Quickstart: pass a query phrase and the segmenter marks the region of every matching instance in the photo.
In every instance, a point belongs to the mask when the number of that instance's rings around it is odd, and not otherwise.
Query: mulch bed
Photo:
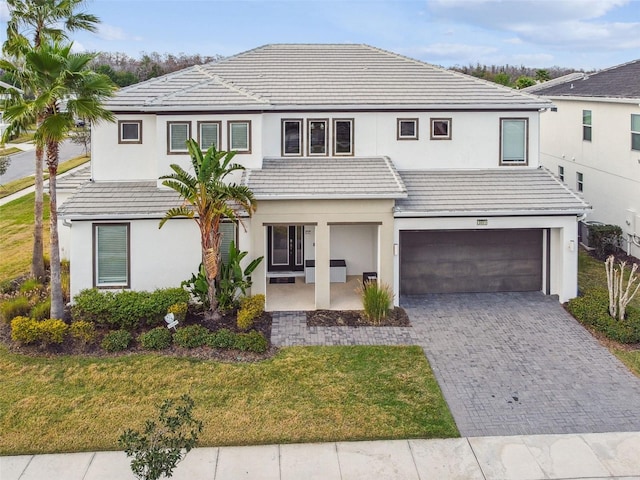
[[[344,311],[334,310],[324,310],[308,311],[306,315],[307,317],[307,326],[322,326],[326,327],[333,326],[349,326],[353,327],[372,326],[385,326],[406,327],[411,326],[408,315],[404,309],[400,307],[395,307],[391,312],[389,316],[379,324],[375,324],[365,317],[363,311],[355,310],[348,310]]]

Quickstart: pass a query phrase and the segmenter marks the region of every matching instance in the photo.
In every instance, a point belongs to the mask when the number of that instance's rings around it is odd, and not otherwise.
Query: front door
[[[268,271],[302,271],[304,267],[304,225],[275,225],[273,226],[268,226]]]

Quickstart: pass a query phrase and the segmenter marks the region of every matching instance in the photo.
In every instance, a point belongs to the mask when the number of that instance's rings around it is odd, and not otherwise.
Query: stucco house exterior
[[[168,208],[181,202],[173,191],[162,187],[158,177],[169,172],[169,164],[191,165],[184,141],[191,136],[205,149],[213,143],[221,150],[234,150],[247,171],[233,180],[249,185],[258,201],[257,213],[241,225],[225,224],[225,242],[234,238],[250,259],[265,256],[252,278],[252,293],[265,293],[273,278],[294,276],[314,285],[314,308],[332,308],[331,284],[349,277],[371,274],[394,288],[396,305],[402,295],[443,292],[540,291],[566,301],[577,293],[577,222],[590,208],[583,200],[539,165],[539,111],[553,107],[549,101],[366,45],[266,45],[209,65],[196,66],[122,89],[108,105],[117,117],[117,122],[92,127],[92,180],[80,188],[59,210],[71,233],[71,295],[89,287],[147,289],[177,285],[196,271],[200,258],[199,237],[193,220],[170,220],[160,231],[157,224]]]
[[[594,209],[587,220],[617,225],[622,228],[625,249],[632,255],[640,258],[640,60],[636,60],[591,74],[578,73],[531,87],[526,90],[552,101],[557,108],[547,111],[541,115],[540,141],[540,162],[570,187],[578,191]]]

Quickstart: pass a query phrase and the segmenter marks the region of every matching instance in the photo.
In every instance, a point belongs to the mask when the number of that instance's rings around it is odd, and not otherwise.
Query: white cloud
[[[86,51],[86,49],[83,44],[77,41],[75,41],[73,42],[72,51],[75,53],[81,53]]]
[[[126,33],[122,28],[106,24],[100,24],[97,35],[104,40],[111,41],[118,41],[131,40],[140,41],[142,37],[136,36],[131,36]]]
[[[10,18],[9,10],[6,1],[0,1],[0,21],[3,22],[7,22]]]
[[[511,56],[512,60],[507,63],[516,64],[520,64],[529,66],[538,67],[549,66],[553,64],[555,60],[554,56],[549,54],[541,53],[533,54],[516,54]]]

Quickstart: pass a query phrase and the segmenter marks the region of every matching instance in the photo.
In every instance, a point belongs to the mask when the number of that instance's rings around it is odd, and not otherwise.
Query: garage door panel
[[[401,264],[400,275],[401,294],[516,291],[536,291],[541,289],[542,281],[542,232],[538,230],[508,230],[506,231],[413,231],[401,232],[400,239]]]

